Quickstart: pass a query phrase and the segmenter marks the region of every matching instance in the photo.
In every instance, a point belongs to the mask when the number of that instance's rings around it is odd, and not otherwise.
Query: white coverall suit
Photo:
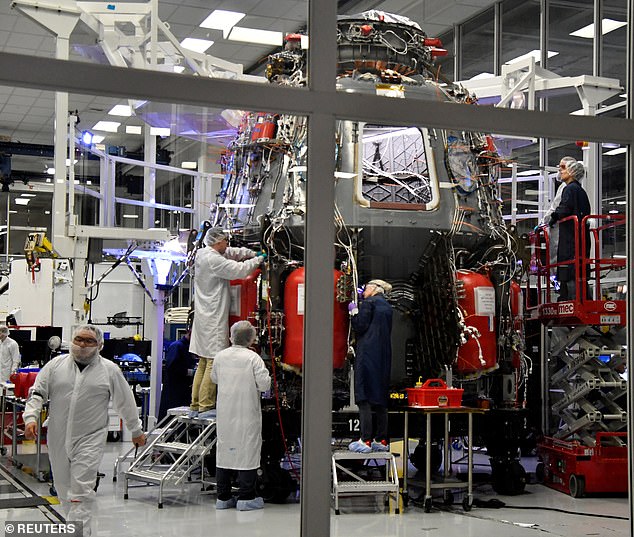
[[[112,400],[114,409],[123,419],[133,438],[142,435],[142,425],[138,415],[136,403],[131,389],[117,365],[98,354],[81,372],[71,355],[62,355],[48,362],[38,374],[23,414],[25,424],[37,420],[44,403],[49,400],[48,436],[47,440],[54,483],[68,520],[83,522],[85,536],[91,535],[92,512],[94,506],[96,478],[106,442],[108,429],[108,404]]]
[[[269,390],[271,383],[271,379],[262,359],[258,354],[247,348],[235,345],[217,354],[212,370],[212,380],[218,384],[217,424],[217,446],[216,463],[217,467],[238,470],[249,470],[259,468],[262,442],[262,420],[260,400],[260,393]]]
[[[228,247],[223,255],[209,246],[197,251],[195,262],[194,318],[189,351],[200,358],[193,384],[191,409],[203,412],[215,407],[215,390],[210,377],[213,360],[217,353],[229,347],[229,318],[231,302],[230,289],[230,280],[245,278],[257,268],[262,260],[250,249]]]
[[[6,382],[10,380],[10,376],[20,365],[20,356],[18,343],[10,337],[6,337],[4,341],[0,342],[0,382]]]

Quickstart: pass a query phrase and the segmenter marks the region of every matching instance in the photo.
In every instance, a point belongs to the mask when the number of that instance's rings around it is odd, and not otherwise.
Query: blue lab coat
[[[387,406],[388,402],[391,371],[391,348],[392,308],[382,294],[378,294],[367,298],[360,303],[358,315],[352,317],[351,322],[357,339],[355,367],[355,399],[357,403],[366,401],[374,405]]]

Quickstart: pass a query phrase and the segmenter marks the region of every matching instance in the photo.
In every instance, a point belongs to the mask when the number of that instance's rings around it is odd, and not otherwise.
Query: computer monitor
[[[53,336],[57,336],[62,340],[63,329],[62,327],[48,326],[37,326],[36,329],[36,333],[35,340],[43,340],[47,341]]]
[[[40,367],[46,364],[51,359],[51,351],[46,341],[32,340],[34,341],[24,341],[20,343],[21,363],[24,366],[28,364],[38,363]]]
[[[109,339],[104,341],[104,346],[100,353],[104,357],[114,361],[115,357],[120,358],[127,354],[135,354],[145,361],[151,353],[151,341],[147,340],[136,341],[132,339]]]
[[[24,341],[30,341],[32,335],[31,330],[11,329],[10,330],[9,338],[10,337],[15,340],[19,344]]]

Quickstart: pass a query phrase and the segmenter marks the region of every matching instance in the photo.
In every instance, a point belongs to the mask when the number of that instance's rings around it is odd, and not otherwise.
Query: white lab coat
[[[95,493],[93,489],[106,442],[108,429],[108,405],[111,400],[114,408],[134,437],[142,435],[142,427],[133,393],[117,365],[99,355],[81,372],[71,355],[62,355],[48,362],[38,374],[29,396],[23,416],[25,423],[37,421],[44,403],[49,400],[48,429],[47,439],[54,483],[63,506],[68,513],[67,520],[81,520],[84,524],[84,535],[91,535],[90,531]]]
[[[4,341],[0,342],[0,382],[8,382],[10,376],[20,365],[20,358],[19,347],[16,341],[9,337],[6,337]]]
[[[221,468],[240,470],[250,470],[259,468],[262,442],[262,419],[260,401],[260,393],[269,390],[271,383],[271,378],[260,356],[246,347],[233,346],[216,354],[211,374],[212,381],[217,384],[217,444],[216,465]]]
[[[245,278],[255,270],[260,263],[260,258],[255,257],[255,252],[246,248],[227,248],[224,255],[209,247],[204,247],[197,252],[195,261],[194,298],[194,317],[190,345],[190,352],[199,356],[213,359],[217,353],[229,346],[229,315],[231,302],[230,295],[230,280]]]

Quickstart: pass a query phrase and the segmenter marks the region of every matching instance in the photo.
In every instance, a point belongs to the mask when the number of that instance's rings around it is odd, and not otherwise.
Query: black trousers
[[[387,440],[387,422],[388,418],[387,407],[380,405],[371,405],[368,401],[357,402],[359,408],[360,420],[360,427],[361,439],[364,441],[370,441],[375,438],[378,441]]]
[[[257,469],[247,470],[235,470],[216,467],[217,493],[217,499],[224,501],[231,499],[232,479],[237,472],[239,491],[238,500],[253,500],[256,496],[256,487]]]

